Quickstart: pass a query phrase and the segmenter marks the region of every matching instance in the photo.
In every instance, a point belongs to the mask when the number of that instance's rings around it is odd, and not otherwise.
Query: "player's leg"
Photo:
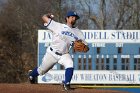
[[[65,91],[66,90],[70,89],[70,84],[73,74],[74,69],[73,65],[73,61],[70,55],[71,54],[66,54],[62,56],[58,63],[59,63],[65,67],[65,79],[62,83],[64,84]]]
[[[54,55],[53,57],[50,53],[46,53],[43,58],[42,61],[41,65],[38,67],[37,67],[34,69],[33,70],[29,75],[29,79],[31,83],[35,83],[36,82],[35,79],[36,79],[38,75],[42,75],[49,71],[54,65],[57,61],[55,57],[54,59]]]

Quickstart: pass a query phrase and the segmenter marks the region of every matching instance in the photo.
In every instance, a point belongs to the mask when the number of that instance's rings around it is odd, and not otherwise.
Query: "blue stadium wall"
[[[72,56],[74,62],[74,66],[75,70],[140,70],[140,43],[123,43],[119,46],[114,43],[104,43],[106,44],[102,47],[103,46],[94,46],[94,41],[93,43],[89,43],[90,51],[89,51],[86,53],[73,53],[71,49],[70,53]],[[39,66],[42,61],[42,59],[46,51],[46,48],[45,43],[39,43],[38,51],[38,64]],[[64,69],[61,65],[57,64],[57,69],[60,70]]]

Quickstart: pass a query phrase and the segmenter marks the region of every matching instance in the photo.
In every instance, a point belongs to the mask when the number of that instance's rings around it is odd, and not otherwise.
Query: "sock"
[[[74,68],[67,68],[65,71],[65,82],[63,83],[68,84],[69,84],[72,78],[73,74]]]
[[[36,77],[39,75],[37,69],[39,68],[37,67],[33,69],[33,70],[29,75],[29,76]]]

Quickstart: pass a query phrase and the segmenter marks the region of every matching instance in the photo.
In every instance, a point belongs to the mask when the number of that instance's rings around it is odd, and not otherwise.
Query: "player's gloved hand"
[[[73,51],[76,52],[85,52],[89,51],[89,47],[82,42],[82,40],[76,40],[75,42],[74,40]]]

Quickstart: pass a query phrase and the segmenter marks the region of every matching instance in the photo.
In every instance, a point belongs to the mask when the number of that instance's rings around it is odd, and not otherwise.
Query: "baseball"
[[[55,17],[53,16],[55,15],[51,15],[51,18]]]

